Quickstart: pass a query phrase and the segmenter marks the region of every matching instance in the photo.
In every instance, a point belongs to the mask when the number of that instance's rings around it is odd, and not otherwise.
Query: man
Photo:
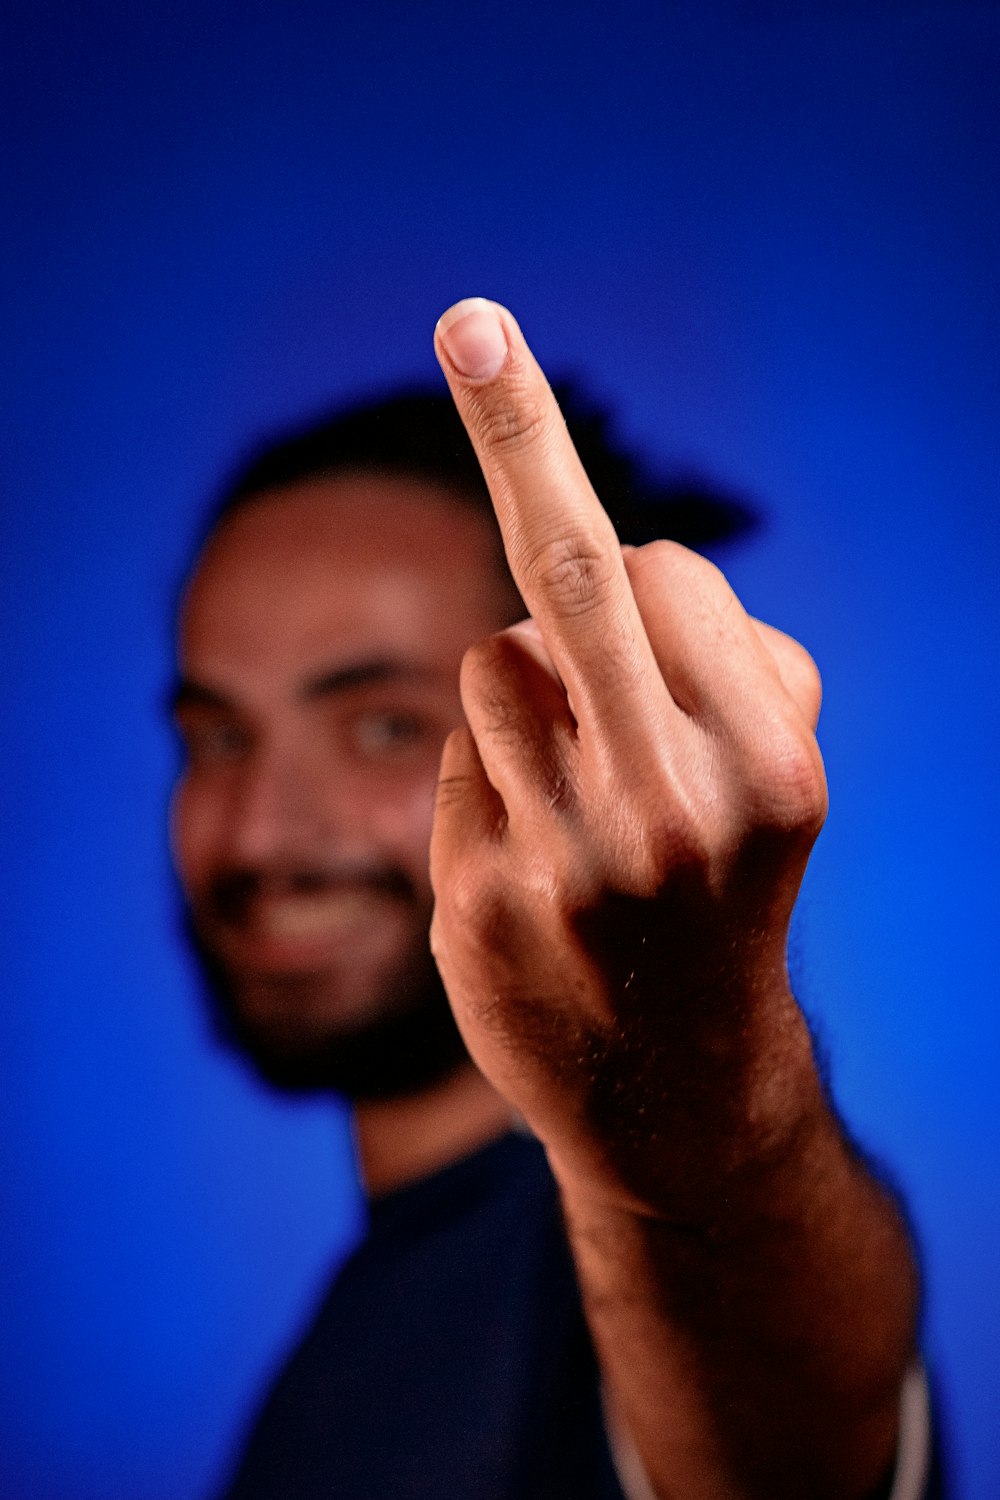
[[[712,565],[673,542],[623,550],[588,480],[548,387],[508,311],[472,298],[439,321],[436,349],[492,498],[510,570],[503,569],[492,519],[473,499],[466,471],[342,452],[310,469],[307,443],[264,459],[237,486],[203,550],[183,601],[177,716],[189,757],[175,800],[174,843],[197,938],[235,1035],[278,1084],[339,1089],[354,1100],[360,1168],[372,1201],[372,1229],[276,1387],[248,1447],[232,1495],[685,1496],[873,1496],[921,1494],[923,1451],[899,1411],[915,1349],[917,1278],[899,1210],[848,1144],[818,1079],[807,1029],[789,989],[784,957],[791,909],[827,800],[814,733],[820,693],[814,665],[795,642],[747,616]],[[515,1116],[544,1147],[509,1132]]]

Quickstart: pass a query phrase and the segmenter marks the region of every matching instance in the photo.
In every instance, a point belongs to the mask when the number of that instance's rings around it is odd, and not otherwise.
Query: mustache
[[[205,893],[205,904],[213,915],[226,922],[239,921],[258,897],[271,895],[332,893],[341,890],[362,890],[412,903],[419,899],[413,880],[399,867],[357,863],[343,863],[329,866],[257,869],[235,869],[217,872]]]

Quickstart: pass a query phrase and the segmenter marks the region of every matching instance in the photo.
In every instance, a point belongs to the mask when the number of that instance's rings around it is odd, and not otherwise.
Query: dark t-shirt
[[[311,1328],[277,1381],[254,1427],[226,1500],[443,1500],[548,1500],[561,1494],[579,1500],[623,1500],[604,1435],[597,1370],[580,1304],[554,1185],[541,1148],[528,1137],[509,1135],[433,1176],[372,1202],[369,1235],[340,1271]]]
[[[623,1500],[605,1434],[597,1366],[587,1331],[554,1184],[543,1151],[532,1138],[511,1134],[428,1178],[371,1202],[369,1234],[339,1273],[304,1339],[290,1358],[258,1417],[225,1500],[579,1500]],[[944,1490],[935,1455],[922,1500],[940,1500]],[[891,1478],[872,1500],[886,1500],[893,1488]]]

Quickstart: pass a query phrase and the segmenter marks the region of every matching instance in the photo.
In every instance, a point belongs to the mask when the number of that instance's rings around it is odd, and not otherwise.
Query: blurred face
[[[431,906],[428,853],[438,763],[446,735],[462,722],[457,675],[467,646],[511,621],[521,612],[488,519],[427,481],[360,474],[306,482],[256,499],[221,525],[206,546],[187,588],[181,615],[176,719],[186,755],[173,806],[173,846],[196,940],[229,1030],[274,1081],[290,1087],[334,1087],[356,1097],[413,1091],[447,1071],[463,1054],[427,947]]]

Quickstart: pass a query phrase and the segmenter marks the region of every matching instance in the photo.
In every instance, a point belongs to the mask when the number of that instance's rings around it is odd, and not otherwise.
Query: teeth
[[[370,909],[372,899],[369,895],[353,891],[332,891],[263,898],[256,904],[255,925],[264,936],[279,938],[322,937],[351,924]]]

